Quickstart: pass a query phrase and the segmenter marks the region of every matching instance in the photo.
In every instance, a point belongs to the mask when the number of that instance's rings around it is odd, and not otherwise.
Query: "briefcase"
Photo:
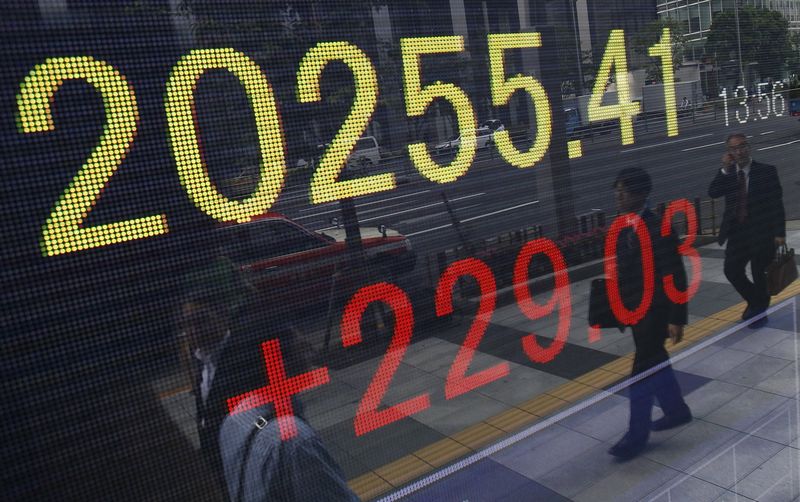
[[[767,287],[769,294],[773,296],[778,294],[782,291],[798,277],[798,274],[795,257],[795,251],[784,244],[776,252],[775,258],[766,269],[767,281]]]
[[[608,297],[605,277],[591,280],[590,288],[588,320],[590,326],[598,328],[618,328],[623,331],[624,328],[613,314]]]

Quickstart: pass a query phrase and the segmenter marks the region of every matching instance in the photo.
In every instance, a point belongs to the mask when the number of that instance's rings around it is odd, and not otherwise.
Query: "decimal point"
[[[581,140],[573,140],[568,142],[568,154],[570,159],[580,158],[583,154],[582,149],[582,144]]]

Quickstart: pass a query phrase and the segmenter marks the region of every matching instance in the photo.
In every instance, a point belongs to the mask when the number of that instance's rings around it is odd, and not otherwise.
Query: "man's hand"
[[[722,163],[723,169],[726,174],[730,174],[730,170],[731,166],[735,163],[735,160],[733,156],[729,153],[725,153],[722,157]]]
[[[775,237],[775,239],[774,239],[776,247],[781,247],[785,245],[786,241],[785,237]]]
[[[672,341],[673,345],[680,343],[682,341],[684,333],[684,325],[669,324],[668,327],[669,336]]]

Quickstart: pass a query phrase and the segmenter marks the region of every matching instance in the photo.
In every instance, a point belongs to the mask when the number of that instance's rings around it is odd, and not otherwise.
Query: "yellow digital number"
[[[512,145],[508,130],[494,132],[494,140],[500,153],[506,161],[518,168],[527,168],[533,166],[542,159],[549,147],[552,134],[551,106],[544,88],[538,80],[531,76],[519,75],[506,79],[505,72],[505,50],[541,47],[541,35],[537,33],[516,33],[512,34],[489,34],[488,39],[488,48],[490,63],[490,86],[493,106],[501,106],[507,104],[514,93],[519,90],[526,92],[531,96],[536,112],[536,139],[527,152],[520,152]]]
[[[437,37],[402,38],[401,45],[406,112],[409,117],[423,116],[431,102],[438,98],[443,98],[450,102],[455,110],[461,140],[455,157],[449,165],[441,166],[432,159],[424,141],[408,145],[409,155],[416,168],[429,180],[440,183],[446,183],[454,181],[467,172],[475,157],[477,150],[476,128],[477,123],[473,107],[466,93],[454,84],[438,82],[423,87],[421,83],[420,60],[422,55],[456,53],[464,51],[464,41],[462,36],[441,36]]]
[[[623,145],[634,144],[633,117],[640,112],[640,104],[631,101],[624,33],[621,29],[612,30],[599,68],[593,91],[588,104],[588,117],[590,122],[619,119]],[[614,68],[618,102],[614,105],[603,105],[602,102],[611,73],[612,67]]]
[[[667,124],[667,130],[668,136],[676,136],[679,134],[675,88],[672,46],[671,43],[671,29],[664,27],[660,41],[655,45],[649,48],[648,53],[651,57],[659,57],[662,61],[662,75],[665,105],[665,113]]]
[[[353,73],[355,82],[355,98],[349,114],[340,129],[323,155],[311,181],[310,196],[312,203],[316,204],[335,201],[390,190],[396,188],[395,174],[386,173],[345,181],[337,181],[339,175],[346,165],[358,140],[364,133],[377,105],[378,89],[377,75],[374,66],[366,54],[359,48],[347,42],[326,42],[318,44],[307,52],[300,65],[297,76],[298,86],[297,90],[298,100],[302,103],[318,102],[322,100],[320,83],[323,70],[330,61],[341,61],[348,66]]]
[[[102,191],[127,155],[137,131],[138,109],[134,92],[123,75],[108,63],[85,56],[51,58],[34,68],[25,79],[17,96],[18,124],[23,133],[47,132],[55,129],[51,108],[54,95],[66,80],[83,80],[99,91],[103,100],[106,122],[98,144],[59,199],[44,226],[40,246],[44,256],[55,256],[168,233],[167,218],[162,214],[89,227],[82,226],[88,215],[99,199]]]
[[[267,212],[277,199],[282,189],[286,174],[284,142],[278,112],[272,89],[260,67],[245,55],[231,48],[195,49],[182,58],[173,69],[166,86],[166,111],[170,140],[180,179],[190,198],[197,207],[210,216],[220,221],[248,222],[252,217]],[[223,69],[232,73],[241,83],[250,102],[255,118],[261,156],[261,160],[258,183],[253,193],[243,200],[232,200],[219,193],[210,179],[201,154],[193,111],[197,82],[207,70]]]

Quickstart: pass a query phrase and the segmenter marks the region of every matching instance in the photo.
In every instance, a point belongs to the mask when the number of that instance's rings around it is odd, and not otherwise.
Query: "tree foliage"
[[[788,22],[780,12],[746,6],[739,9],[739,23],[741,38],[742,64],[758,63],[760,74],[764,77],[778,78],[792,55]],[[707,54],[716,55],[717,61],[738,60],[737,29],[735,11],[727,10],[715,13],[707,40],[706,49]]]
[[[671,34],[670,41],[672,48],[672,63],[675,70],[679,68],[683,61],[687,43],[684,34],[686,30],[685,22],[669,18],[660,18],[647,24],[632,37],[632,49],[634,53],[648,58],[648,62],[645,67],[648,81],[660,83],[663,79],[662,62],[660,58],[649,58],[647,49],[660,41],[664,28],[669,28]]]

